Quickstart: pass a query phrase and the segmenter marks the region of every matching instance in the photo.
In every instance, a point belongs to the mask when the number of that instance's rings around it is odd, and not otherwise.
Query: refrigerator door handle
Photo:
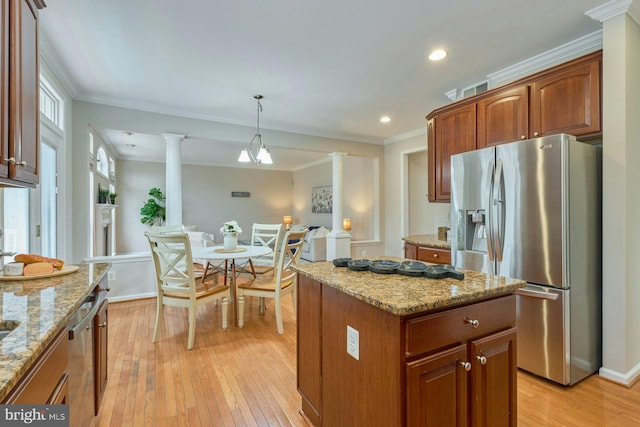
[[[493,187],[491,195],[492,205],[492,210],[494,207],[496,212],[494,222],[492,225],[493,230],[492,233],[494,237],[495,255],[496,259],[498,262],[502,261],[503,249],[504,227],[504,193],[502,190],[504,187],[504,182],[503,165],[501,159],[497,159],[496,166],[495,176],[493,180]]]
[[[488,217],[486,222],[488,230],[487,237],[487,248],[489,260],[493,263],[495,256],[494,257],[493,238],[493,210],[492,203],[493,199],[494,177],[494,162],[492,159],[489,163],[488,170],[489,168],[488,188],[487,195],[488,193],[489,202],[487,206],[487,211]]]
[[[554,301],[558,299],[559,294],[555,293],[541,292],[528,289],[518,289],[515,294],[541,299],[554,300]]]

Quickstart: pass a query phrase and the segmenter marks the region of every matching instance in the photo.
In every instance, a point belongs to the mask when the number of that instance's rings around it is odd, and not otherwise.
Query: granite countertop
[[[464,281],[451,278],[439,279],[431,279],[424,277],[412,277],[396,274],[383,275],[365,271],[352,271],[344,267],[335,267],[331,261],[299,264],[291,267],[296,271],[310,278],[337,289],[346,294],[394,314],[402,316],[416,314],[446,307],[475,301],[497,295],[512,293],[517,289],[525,285],[525,281],[480,273],[468,270],[462,270],[465,274]],[[397,261],[404,261],[403,259],[391,257],[381,257]]]
[[[439,240],[437,235],[433,234],[434,235],[414,235],[405,237],[404,236],[402,240],[415,245],[420,246],[425,246],[446,249],[452,248],[450,242],[446,241]]]
[[[4,399],[60,330],[65,327],[68,320],[106,273],[110,266],[109,262],[108,263],[82,264],[77,272],[66,275],[41,279],[0,282],[0,323],[6,326],[19,325],[0,341],[0,402]]]

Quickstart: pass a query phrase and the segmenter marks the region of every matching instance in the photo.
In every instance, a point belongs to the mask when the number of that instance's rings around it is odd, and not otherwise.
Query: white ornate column
[[[343,211],[342,213],[343,197],[343,168],[344,158],[348,153],[334,152],[329,154],[332,158],[332,231],[326,235],[326,240],[327,260],[332,260],[337,258],[350,257],[351,253],[350,242],[351,238],[350,234],[344,231],[342,227]]]
[[[167,133],[162,133],[167,143],[166,152],[166,189],[165,193],[166,201],[166,221],[165,225],[170,226],[182,225],[182,167],[181,144],[185,137],[183,134]]]

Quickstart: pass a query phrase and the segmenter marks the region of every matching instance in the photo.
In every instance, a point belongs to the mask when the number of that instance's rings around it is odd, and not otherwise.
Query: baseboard
[[[149,293],[133,294],[129,295],[117,296],[114,297],[108,296],[109,302],[120,302],[137,300],[142,299],[155,298],[157,294],[154,292]]]
[[[626,373],[622,373],[609,369],[602,367],[599,371],[599,376],[600,376],[610,381],[623,385],[627,387],[631,387],[634,383],[640,379],[640,364],[637,365],[627,372]]]

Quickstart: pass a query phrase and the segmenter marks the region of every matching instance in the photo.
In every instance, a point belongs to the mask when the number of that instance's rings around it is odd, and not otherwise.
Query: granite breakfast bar
[[[84,300],[104,278],[109,267],[109,263],[79,265],[78,271],[67,275],[30,280],[0,281],[0,329],[7,332],[0,342],[0,402],[9,402],[15,394],[17,386],[21,386],[23,378],[32,373],[33,367],[50,348],[52,344],[60,343],[59,358],[64,358],[67,342],[66,325],[69,318],[78,308]],[[59,380],[54,378],[53,386]]]
[[[396,274],[376,274],[369,271],[354,271],[325,262],[296,265],[298,280],[297,311],[298,389],[302,397],[302,412],[314,426],[364,425],[407,426],[432,425],[467,425],[469,420],[474,425],[516,425],[516,367],[515,290],[524,285],[523,281],[467,271],[463,280],[403,276]]]

